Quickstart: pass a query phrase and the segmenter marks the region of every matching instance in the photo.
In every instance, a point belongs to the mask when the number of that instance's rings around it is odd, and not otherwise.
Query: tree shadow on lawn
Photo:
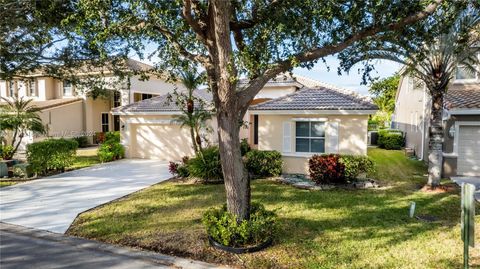
[[[273,247],[258,254],[243,255],[241,259],[248,263],[254,260],[259,260],[268,267],[282,267],[289,255],[302,264],[310,253],[326,259],[329,255],[343,257],[348,260],[360,255],[364,255],[364,251],[374,251],[384,248],[390,249],[407,241],[413,241],[430,232],[447,231],[459,223],[459,197],[457,193],[431,194],[416,192],[397,192],[389,190],[349,190],[309,191],[296,189],[286,185],[282,185],[266,180],[259,180],[252,183],[252,200],[264,203],[268,209],[275,210],[279,217],[280,231]],[[155,186],[82,216],[70,233],[125,245],[141,247],[146,249],[213,262],[239,264],[239,257],[218,251],[208,246],[205,231],[200,221],[202,215],[209,207],[222,205],[225,201],[224,185],[206,185],[169,183]],[[416,201],[419,214],[438,216],[440,220],[434,223],[426,223],[408,217],[408,209],[410,201]],[[287,257],[283,257],[276,263],[280,252]]]

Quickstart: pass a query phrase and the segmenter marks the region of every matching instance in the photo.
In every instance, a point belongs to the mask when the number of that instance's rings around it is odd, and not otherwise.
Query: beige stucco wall
[[[307,165],[308,159],[312,154],[305,155],[304,153],[299,154],[293,153],[283,153],[283,122],[291,121],[295,118],[325,118],[328,122],[333,121],[339,123],[338,136],[338,153],[365,155],[367,152],[367,133],[368,115],[302,115],[259,115],[259,139],[258,150],[276,150],[282,152],[284,163],[283,171],[286,173],[308,173],[308,169]],[[292,123],[291,138],[291,144],[294,152],[295,147],[295,128]],[[325,143],[327,145],[329,139],[327,135]]]
[[[186,156],[193,156],[190,134],[188,128],[183,128],[175,122],[173,115],[143,115],[131,116],[120,115],[121,135],[121,142],[125,148],[127,158],[143,158],[156,159],[166,161],[177,161]],[[213,119],[208,123],[212,130],[207,136],[210,144],[217,144],[217,135],[216,120]]]
[[[395,127],[403,131],[406,136],[406,147],[411,148],[415,150],[415,154],[419,159],[423,159],[428,155],[425,151],[425,140],[428,135],[428,109],[430,106],[430,98],[426,91],[425,86],[409,76],[405,76],[401,79],[395,105],[394,119]]]
[[[72,137],[77,136],[83,132],[83,103],[81,99],[79,101],[61,106],[56,107],[49,109],[42,110],[40,114],[43,123],[47,125],[48,131],[49,136],[58,137]]]
[[[85,127],[87,132],[102,132],[101,120],[101,116],[102,112],[110,113],[111,107],[111,101],[100,98],[94,99],[88,97],[85,101],[85,112],[86,118]],[[109,130],[113,130],[113,119],[110,114],[109,123]]]

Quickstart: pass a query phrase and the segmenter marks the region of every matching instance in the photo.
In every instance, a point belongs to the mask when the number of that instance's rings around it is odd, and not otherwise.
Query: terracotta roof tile
[[[168,96],[171,94],[166,94],[164,95],[158,96],[147,99],[137,102],[133,103],[123,106],[114,108],[111,112],[128,113],[133,113],[156,112],[177,112],[181,109],[176,105],[174,101],[169,101]],[[194,91],[194,96],[197,98],[202,100],[208,104],[212,102],[212,95],[203,89]],[[195,102],[194,106],[198,104]]]
[[[268,101],[250,107],[250,110],[375,110],[379,108],[366,99],[363,98],[356,95],[346,93],[324,87],[319,87],[315,88],[304,88],[294,93]]]
[[[480,109],[480,83],[474,83],[472,84],[453,84],[448,90],[445,99],[445,107],[448,109]]]

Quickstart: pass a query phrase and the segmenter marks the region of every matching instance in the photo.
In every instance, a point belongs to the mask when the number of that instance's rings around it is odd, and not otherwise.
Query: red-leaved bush
[[[340,157],[338,154],[329,154],[327,155],[316,155],[312,156],[309,160],[309,171],[311,180],[318,184],[340,184],[346,182],[345,173],[345,168],[344,164],[339,161]]]
[[[177,175],[178,171],[178,168],[179,164],[171,161],[169,163],[169,170],[170,174],[175,175]]]

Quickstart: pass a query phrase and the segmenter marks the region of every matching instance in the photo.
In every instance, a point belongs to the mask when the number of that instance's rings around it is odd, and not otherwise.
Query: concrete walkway
[[[451,180],[455,182],[456,184],[460,185],[463,183],[467,183],[472,184],[475,186],[476,190],[475,195],[474,193],[475,198],[479,203],[480,201],[480,177],[464,176],[459,176],[455,177],[451,177]]]
[[[121,197],[172,177],[168,171],[168,163],[151,160],[135,160],[129,159],[98,165],[16,185],[0,188],[0,221],[13,224],[60,233],[64,233],[79,213]]]
[[[46,268],[100,269],[104,268],[127,269],[180,268],[188,268],[205,269],[222,268],[212,264],[145,251],[141,251],[123,247],[118,247],[102,243],[95,241],[66,236],[4,223],[0,223],[0,251],[1,255],[0,264],[0,268],[5,269],[30,268],[41,269]]]

